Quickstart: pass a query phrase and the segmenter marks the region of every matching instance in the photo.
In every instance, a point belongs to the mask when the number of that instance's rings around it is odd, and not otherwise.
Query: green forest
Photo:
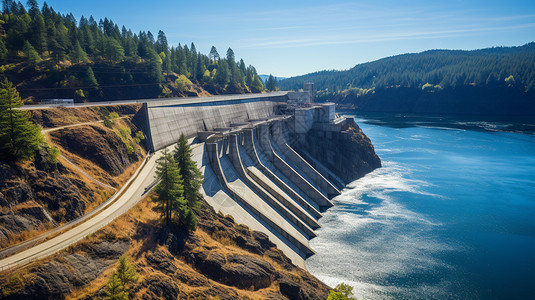
[[[279,81],[279,87],[283,90],[301,88],[304,81],[312,81],[315,85],[317,102],[331,101],[364,111],[392,112],[434,113],[492,114],[535,114],[535,42],[517,47],[497,47],[471,51],[451,50],[431,50],[420,53],[399,55],[357,65],[349,70],[341,71],[322,71]]]
[[[73,99],[77,102],[122,99],[132,99],[183,96],[196,96],[207,92],[211,94],[240,93],[255,93],[264,91],[264,85],[253,66],[247,66],[243,60],[238,61],[230,47],[222,58],[213,45],[208,55],[202,54],[197,50],[194,44],[173,46],[169,46],[165,33],[160,30],[155,37],[150,31],[134,33],[124,26],[120,27],[108,18],[96,20],[91,16],[87,18],[82,16],[78,22],[72,14],[62,14],[57,12],[45,2],[41,8],[36,0],[28,0],[26,7],[22,3],[9,0],[2,0],[3,8],[0,18],[0,76],[6,77],[15,84],[25,102],[39,101],[43,99],[62,98]]]
[[[533,93],[535,89],[535,42],[517,47],[497,47],[471,51],[451,50],[431,50],[420,53],[399,55],[357,65],[349,70],[341,71],[323,71],[287,79],[279,82],[281,89],[296,89],[301,87],[304,81],[311,81],[315,83],[317,95],[320,100],[326,99],[342,93],[350,93],[360,96],[382,89],[391,88],[414,88],[426,91],[436,91],[448,89],[459,89],[467,86],[478,87],[494,87],[499,86],[512,88],[525,93]]]

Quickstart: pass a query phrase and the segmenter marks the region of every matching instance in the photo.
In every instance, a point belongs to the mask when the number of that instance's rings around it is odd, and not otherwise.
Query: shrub
[[[332,290],[330,292],[328,296],[327,300],[356,300],[356,299],[353,295],[353,287],[344,283],[340,283]]]
[[[55,164],[59,163],[59,159],[58,158],[60,154],[60,150],[56,147],[52,146],[48,146],[47,148],[48,160],[51,164]]]

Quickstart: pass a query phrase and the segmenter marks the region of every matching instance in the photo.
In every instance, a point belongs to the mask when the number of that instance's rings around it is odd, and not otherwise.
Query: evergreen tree
[[[120,257],[119,261],[119,265],[117,268],[116,274],[124,285],[127,287],[132,283],[136,282],[138,280],[139,276],[134,267],[129,261],[126,255],[127,254],[125,254]],[[128,291],[128,288],[124,289]]]
[[[118,266],[116,272],[112,276],[108,282],[105,288],[105,295],[104,299],[128,299],[129,295],[128,291],[129,291],[131,284],[135,283],[139,279],[139,275],[135,269],[135,268],[129,261],[125,253],[120,257]]]
[[[266,81],[266,88],[270,91],[274,91],[276,90],[277,82],[276,78],[270,74],[267,80]]]
[[[47,49],[47,32],[45,22],[43,17],[37,9],[38,13],[32,20],[30,24],[31,29],[30,33],[31,39],[32,44],[36,47],[39,53],[44,53]]]
[[[1,38],[0,40],[0,60],[4,60],[7,59],[8,55],[8,50],[3,40]]]
[[[124,50],[118,41],[112,38],[108,37],[105,40],[104,53],[105,57],[113,61],[122,61],[124,58],[125,53]]]
[[[41,60],[38,53],[37,52],[30,43],[31,42],[26,41],[24,44],[24,55],[28,61],[28,64],[31,66],[37,66],[37,65]]]
[[[35,153],[44,141],[42,134],[39,127],[30,121],[29,112],[15,109],[22,106],[22,101],[17,91],[6,78],[0,85],[0,160],[11,161],[28,160],[33,158]]]
[[[159,30],[157,38],[156,47],[156,49],[155,49],[158,53],[163,52],[165,52],[164,53],[168,51],[168,42],[165,33],[161,30]]]
[[[220,59],[219,52],[218,54],[217,50],[215,46],[212,46],[209,54],[209,58],[213,61],[218,60]]]
[[[157,170],[156,172],[157,176],[160,180],[159,184],[155,187],[156,196],[152,199],[156,204],[154,210],[160,213],[166,225],[168,226],[172,223],[173,215],[178,215],[178,209],[182,206],[186,204],[186,202],[183,197],[183,188],[181,175],[177,165],[171,153],[164,149],[161,157],[157,161]]]
[[[73,62],[78,63],[85,63],[89,62],[88,56],[87,54],[82,48],[77,40],[73,49],[71,52],[70,57]]]
[[[159,82],[163,81],[162,70],[162,62],[161,58],[152,48],[148,48],[147,51],[147,55],[149,59],[149,63],[150,71],[152,77],[154,81]]]
[[[128,292],[125,291],[125,289],[124,285],[121,281],[117,274],[113,274],[109,281],[108,282],[105,287],[104,292],[105,295],[103,299],[108,300],[128,300]]]
[[[258,75],[254,74],[253,76],[253,80],[251,86],[254,92],[262,92],[264,89],[264,87],[261,80]]]
[[[230,48],[228,48],[226,56],[228,63],[231,64],[235,63],[235,56],[234,51]]]
[[[192,151],[188,142],[188,141],[182,133],[175,146],[174,153],[174,158],[180,171],[183,182],[184,190],[183,195],[188,204],[189,207],[195,211],[200,207],[200,203],[199,199],[203,199],[199,190],[203,182],[204,178],[200,171],[197,167],[196,163],[192,158]]]

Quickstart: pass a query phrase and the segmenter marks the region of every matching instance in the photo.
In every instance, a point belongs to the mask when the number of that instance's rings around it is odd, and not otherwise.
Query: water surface
[[[344,282],[353,285],[358,299],[533,299],[535,295],[535,135],[529,134],[534,126],[528,122],[485,121],[423,116],[397,116],[390,118],[371,116],[357,118],[357,122],[372,141],[383,163],[383,167],[354,182],[339,196],[333,200],[335,206],[326,212],[320,222],[323,227],[317,231],[319,236],[310,242],[317,254],[306,261],[309,271],[331,286]]]

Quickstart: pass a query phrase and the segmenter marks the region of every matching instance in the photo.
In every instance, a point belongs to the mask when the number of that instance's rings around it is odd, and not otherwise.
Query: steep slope
[[[129,178],[141,161],[145,151],[132,138],[131,133],[137,131],[134,125],[127,119],[119,119],[109,128],[99,121],[102,117],[102,111],[135,112],[137,106],[131,107],[110,107],[101,109],[93,108],[62,108],[31,111],[33,120],[44,127],[51,127],[71,125],[79,123],[94,122],[90,124],[56,129],[49,128],[46,136],[50,145],[58,147],[61,151],[58,164],[51,163],[47,151],[43,148],[33,161],[19,164],[0,162],[0,249],[31,238],[82,216],[110,197],[115,191],[114,187],[118,187]]]

